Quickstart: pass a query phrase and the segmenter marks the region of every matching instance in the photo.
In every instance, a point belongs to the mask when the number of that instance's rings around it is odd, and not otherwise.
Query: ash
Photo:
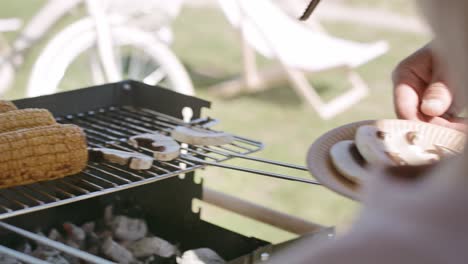
[[[69,222],[63,223],[62,227],[51,229],[47,236],[49,239],[60,242],[72,247],[76,248],[121,264],[221,264],[226,263],[217,253],[210,249],[206,248],[193,249],[181,252],[177,246],[163,239],[152,234],[148,229],[145,219],[134,218],[124,215],[114,215],[112,206],[108,206],[105,210],[103,218],[98,220],[78,225]],[[24,253],[46,261],[50,263],[65,264],[81,264],[86,262],[75,257],[68,255],[53,248],[39,244],[26,242],[16,249]],[[10,257],[0,254],[0,263],[17,264],[23,263]],[[40,230],[38,234],[45,236]]]

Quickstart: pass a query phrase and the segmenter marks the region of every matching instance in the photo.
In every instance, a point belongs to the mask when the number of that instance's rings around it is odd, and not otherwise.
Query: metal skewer
[[[226,156],[239,158],[249,160],[255,161],[268,164],[284,167],[294,169],[305,171],[309,171],[306,167],[298,165],[287,163],[276,161],[271,160],[257,157],[250,156],[242,154],[239,154],[232,152],[219,151],[212,148],[200,147],[202,149],[206,149],[211,152]]]
[[[182,154],[180,158],[184,159],[201,164],[229,169],[246,172],[275,178],[305,183],[316,185],[321,185],[321,184],[313,180],[311,180],[294,176],[291,176],[277,173],[247,168],[233,165],[229,165],[215,162],[212,162],[204,160],[188,155]]]
[[[222,160],[218,160],[208,156],[207,157],[216,160],[214,161],[208,161],[194,157],[194,156],[185,154],[180,157],[186,160],[196,162],[199,164],[214,166],[229,169],[252,173],[265,176],[306,183],[317,185],[321,185],[315,181],[293,176],[258,170],[237,166],[221,164]],[[218,154],[224,156],[226,160],[233,157],[279,166],[304,171],[308,171],[308,169],[303,166],[270,160],[267,159],[249,156],[243,153],[237,153],[233,151],[229,151],[228,149],[219,150],[212,147],[202,146],[197,146],[197,149],[204,150],[210,153]],[[152,129],[156,128],[165,130],[161,127],[142,127],[143,125],[140,120],[133,119],[133,117],[128,117],[128,121],[134,122],[139,124],[132,124],[130,130],[126,128],[126,133],[134,134],[138,134],[142,132],[135,131],[129,132],[133,129],[137,129],[143,132],[156,132]],[[204,154],[192,149],[186,149],[190,152],[203,155]],[[199,127],[198,130],[209,131],[205,128]],[[123,148],[117,144],[112,144],[114,147]],[[87,123],[88,122],[82,119],[78,121]],[[106,134],[102,134],[103,137],[110,137]],[[121,133],[125,131],[116,131],[116,133]],[[99,129],[99,125],[94,125],[95,127]],[[173,125],[167,125],[171,127],[176,127]],[[116,128],[120,130],[123,128]]]

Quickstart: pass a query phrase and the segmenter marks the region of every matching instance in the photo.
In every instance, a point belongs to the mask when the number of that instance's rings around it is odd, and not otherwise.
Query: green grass
[[[24,62],[16,73],[15,81],[12,85],[12,87],[4,96],[5,98],[12,99],[23,97],[26,90],[31,69],[36,59],[44,47],[53,36],[67,25],[82,17],[84,11],[82,5],[80,7],[67,14],[64,18],[60,20],[57,24],[53,25],[49,33],[44,38],[37,41],[31,49],[27,51]],[[0,3],[0,18],[5,18],[16,17],[23,20],[23,25],[26,26],[29,20],[47,1],[43,0],[17,1],[13,0],[5,0]],[[6,34],[7,39],[14,40],[18,33],[19,32],[13,32]],[[80,71],[75,71],[71,74],[75,74]]]
[[[416,1],[412,0],[398,0],[386,1],[364,0],[343,0],[342,2],[345,4],[357,7],[374,8],[396,12],[404,14],[409,15],[415,14],[417,12]]]
[[[305,155],[310,144],[322,134],[331,129],[343,124],[358,120],[393,117],[390,74],[394,66],[404,57],[427,41],[425,37],[339,23],[328,23],[324,26],[334,35],[360,41],[388,40],[392,49],[387,54],[358,69],[371,88],[370,96],[344,113],[329,121],[323,121],[310,109],[302,104],[300,99],[286,81],[268,90],[250,95],[243,95],[230,100],[225,100],[215,97],[206,89],[208,85],[236,76],[241,70],[240,42],[236,34],[228,24],[219,10],[206,8],[203,9],[184,9],[174,25],[176,41],[173,48],[190,70],[199,96],[213,102],[212,109],[204,114],[223,120],[218,128],[251,138],[260,140],[266,144],[265,150],[257,154],[260,157],[298,164],[305,164]],[[216,168],[210,168],[203,172],[205,185],[254,202],[275,209],[326,225],[346,225],[352,220],[358,208],[357,204],[324,188],[272,179],[260,176]],[[203,217],[215,223],[244,234],[258,237],[271,241],[278,242],[292,237],[293,235],[209,206],[204,206]],[[343,75],[326,73],[309,76],[324,96],[330,97],[343,89]],[[1,3],[0,13],[1,17],[9,17],[13,14],[28,18],[42,1],[29,1],[27,5],[19,1],[8,0]],[[24,68],[21,68],[13,90],[7,94],[7,98],[17,98],[22,96],[31,65],[40,50],[40,46],[33,49],[28,57]],[[406,10],[407,2],[403,0],[394,1],[347,0],[351,5],[371,5],[376,7],[402,11]],[[238,161],[233,164],[307,177],[311,177],[307,173],[285,170],[245,161]],[[259,57],[262,67],[273,63]],[[79,74],[79,69],[75,69],[69,74]],[[209,78],[199,72],[209,73]],[[78,17],[74,15],[69,21]]]

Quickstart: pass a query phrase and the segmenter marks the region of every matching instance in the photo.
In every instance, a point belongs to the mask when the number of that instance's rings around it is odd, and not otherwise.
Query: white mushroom
[[[226,261],[220,257],[217,253],[212,250],[208,248],[198,248],[200,249],[189,250],[185,252],[184,252],[182,256],[177,258],[177,263],[180,264],[222,264],[226,263]]]
[[[336,170],[342,175],[354,182],[360,182],[369,173],[365,168],[366,163],[364,159],[357,149],[354,141],[350,140],[344,140],[346,141],[341,141],[332,146],[330,150],[330,157],[333,164]]]
[[[106,148],[93,148],[89,149],[90,160],[94,161],[99,162],[103,160],[113,163],[125,166],[129,166],[129,168],[137,170],[145,170],[150,169],[153,163],[153,159],[152,158],[140,153],[136,153],[117,150]]]
[[[171,133],[172,138],[180,142],[186,143],[192,145],[201,145],[208,146],[213,145],[215,146],[232,143],[234,140],[234,136],[230,134],[223,132],[218,132],[202,130],[196,130],[192,128],[181,126],[177,126]]]
[[[143,147],[148,149],[153,152],[154,159],[161,161],[170,161],[177,158],[180,154],[180,146],[175,140],[170,137],[161,134],[153,133],[147,133],[149,134],[144,134],[133,136],[129,138],[128,143],[134,147]]]
[[[364,157],[367,162],[371,163],[382,164],[390,166],[401,165],[420,165],[432,163],[440,159],[439,155],[434,154],[427,150],[420,144],[421,140],[421,135],[413,131],[403,131],[396,133],[388,133],[380,130],[376,127],[372,126],[362,126],[358,128],[355,137],[355,142],[360,154]]]
[[[127,241],[134,241],[144,238],[148,230],[145,220],[132,218],[125,216],[119,215],[114,218],[111,225],[112,231],[115,237],[120,240]]]
[[[173,245],[165,240],[157,237],[148,237],[141,239],[132,243],[127,248],[132,252],[135,257],[139,258],[144,257],[148,257],[152,255],[157,255],[166,258],[173,256],[177,253],[177,248]]]

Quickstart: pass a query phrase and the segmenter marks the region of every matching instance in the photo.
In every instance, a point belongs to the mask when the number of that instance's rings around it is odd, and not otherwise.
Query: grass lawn
[[[385,1],[385,0],[381,1],[369,0],[341,0],[344,4],[351,5],[356,7],[375,8],[396,12],[408,15],[409,14],[411,15],[417,13],[416,1],[400,0]]]
[[[257,156],[298,164],[304,164],[306,151],[311,143],[324,132],[343,124],[358,120],[393,117],[390,76],[391,70],[402,58],[426,42],[426,37],[408,34],[384,31],[360,26],[329,23],[325,24],[326,29],[335,35],[361,41],[388,40],[392,48],[387,54],[360,68],[359,71],[372,89],[370,96],[346,112],[329,121],[323,121],[310,109],[302,105],[301,101],[286,82],[266,91],[251,95],[245,95],[229,100],[218,99],[205,89],[209,84],[235,76],[240,72],[241,58],[239,40],[219,10],[207,8],[202,9],[185,9],[174,24],[175,38],[174,49],[190,70],[199,96],[213,102],[213,107],[207,114],[222,121],[218,128],[244,136],[263,141],[267,148]],[[213,168],[209,168],[204,173],[205,185],[275,209],[327,225],[347,225],[356,213],[357,204],[320,187],[271,179],[265,177]],[[203,217],[218,224],[245,234],[276,242],[291,238],[293,235],[220,210],[206,205],[203,212]],[[332,74],[309,76],[324,96],[329,97],[339,92],[344,76]],[[19,1],[7,0],[0,3],[0,17],[9,17],[21,9],[20,17],[28,17],[43,0],[28,1],[29,5],[19,8]],[[7,94],[7,98],[16,98],[22,96],[29,72],[29,68],[40,48],[34,48],[26,62],[26,67],[19,71],[18,79],[13,90]],[[347,0],[350,4],[365,5],[371,2],[373,6],[395,10],[406,10],[406,1],[385,1]],[[306,174],[243,161],[238,161],[234,164],[310,177]],[[211,73],[209,78],[195,73],[201,71]],[[261,58],[261,65],[271,64]]]

